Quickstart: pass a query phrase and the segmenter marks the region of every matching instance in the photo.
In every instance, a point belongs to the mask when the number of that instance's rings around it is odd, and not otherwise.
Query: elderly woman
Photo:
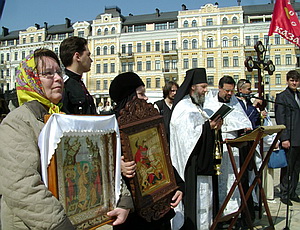
[[[46,49],[39,49],[27,57],[20,65],[17,78],[17,93],[20,106],[9,114],[2,122],[0,126],[0,194],[2,194],[1,207],[1,219],[2,229],[62,229],[66,230],[71,229],[75,229],[66,215],[62,205],[52,194],[43,183],[40,173],[41,168],[40,159],[40,154],[38,146],[38,137],[40,132],[44,125],[43,119],[45,114],[59,113],[63,90],[63,83],[62,74],[59,61],[55,53]],[[110,212],[110,216],[118,216],[114,224],[122,223],[127,218],[128,210],[118,208]]]

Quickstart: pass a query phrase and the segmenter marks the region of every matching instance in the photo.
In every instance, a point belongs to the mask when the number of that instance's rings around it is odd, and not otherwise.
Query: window
[[[106,63],[104,64],[103,65],[103,73],[108,73],[108,64]]]
[[[15,60],[18,60],[18,52],[15,52]]]
[[[26,55],[24,50],[23,52],[22,50],[22,59],[24,59]]]
[[[214,66],[214,58],[212,57],[208,57],[207,60],[207,67],[209,68],[213,68]]]
[[[104,35],[107,35],[108,33],[108,28],[105,28],[104,33]]]
[[[59,48],[57,47],[55,47],[54,51],[57,56],[59,53]]]
[[[275,83],[276,85],[280,85],[281,83],[281,74],[276,74],[275,77]]]
[[[254,75],[254,83],[258,83],[258,75]]]
[[[155,24],[155,30],[166,30],[167,28],[167,23],[157,23],[159,24]]]
[[[38,42],[41,42],[42,40],[42,36],[38,36]]]
[[[138,61],[137,64],[137,71],[142,71],[142,61]]]
[[[192,68],[197,68],[198,66],[198,59],[196,58],[192,58]]]
[[[171,61],[172,67],[172,69],[177,69],[177,60],[176,59]]]
[[[208,39],[207,37],[207,48],[213,48],[213,38],[209,37]]]
[[[264,44],[267,45],[269,40],[269,36],[268,35],[264,35]]]
[[[34,37],[30,37],[30,43],[33,43],[34,41]]]
[[[110,49],[111,50],[111,54],[115,54],[115,48],[113,44]]]
[[[275,35],[275,45],[279,45],[280,43],[280,35],[276,34]]]
[[[103,54],[106,55],[107,55],[108,51],[108,47],[106,46],[104,46],[103,49]]]
[[[137,52],[140,53],[141,51],[141,43],[137,43]]]
[[[212,26],[213,24],[213,19],[211,18],[207,18],[206,21],[206,26]]]
[[[237,18],[238,17],[233,17],[232,20],[232,24],[237,24],[238,23]]]
[[[96,90],[100,90],[100,80],[96,80]]]
[[[197,22],[198,21],[194,20],[192,22],[192,27],[197,27]]]
[[[110,71],[111,73],[115,73],[115,63],[111,63],[110,66]]]
[[[129,33],[133,32],[133,26],[128,26],[127,28]]]
[[[146,45],[146,52],[150,52],[151,50],[151,46],[150,42],[147,42]]]
[[[229,58],[227,57],[223,57],[223,67],[229,67]]]
[[[96,50],[96,55],[100,55],[100,47],[97,47]]]
[[[228,47],[228,38],[226,37],[224,37],[222,41],[222,46],[224,47]]]
[[[26,38],[23,38],[22,41],[23,44],[26,44]]]
[[[188,26],[188,22],[189,21],[185,20],[183,26],[185,28],[189,27]]]
[[[10,53],[7,53],[6,56],[6,61],[10,61]]]
[[[229,24],[228,23],[228,21],[226,17],[225,16],[222,20],[222,24],[225,25]]]
[[[97,35],[101,35],[101,30],[100,27],[97,31]]]
[[[164,65],[165,71],[171,70],[170,69],[170,60],[166,60],[164,61]]]
[[[101,65],[100,64],[96,64],[96,73],[100,73],[101,71]]]
[[[14,40],[9,40],[8,42],[7,40],[8,46],[10,46],[14,45]]]
[[[286,65],[292,65],[292,63],[291,54],[287,54],[286,57]]]
[[[259,36],[258,35],[254,35],[254,44],[256,44],[258,42],[259,38]]]
[[[151,70],[151,61],[146,61],[146,70]]]
[[[112,27],[111,32],[111,34],[115,34],[115,27]]]
[[[160,60],[156,60],[155,63],[155,70],[160,70],[161,69],[160,64]]]
[[[270,75],[266,74],[265,77],[265,84],[270,84]]]
[[[234,67],[238,67],[239,65],[239,57],[238,56],[234,56],[233,59],[233,65]]]
[[[8,69],[6,69],[6,76],[9,77],[10,75],[10,70]]]
[[[207,76],[208,85],[213,86],[214,84],[214,76]]]
[[[1,57],[1,64],[5,63],[4,62],[4,54],[2,52]]]
[[[175,22],[169,22],[169,29],[174,29],[175,27]]]
[[[121,49],[122,54],[125,54],[126,52],[126,45],[124,44],[122,44]]]
[[[66,34],[58,34],[58,40],[64,40],[66,38]],[[79,31],[78,34],[79,37],[84,37],[84,31]]]
[[[128,54],[131,55],[132,55],[133,51],[132,53],[132,44],[128,44]]]
[[[159,51],[160,49],[160,42],[155,42],[155,51]]]
[[[252,84],[252,75],[246,75],[246,80],[250,81]]]
[[[172,50],[176,50],[176,40],[172,40]]]
[[[107,90],[108,88],[108,82],[109,81],[105,80],[103,82],[103,90]]]
[[[146,31],[146,25],[136,25],[134,28],[134,30],[135,32]]]
[[[239,75],[233,75],[233,78],[236,83],[237,83],[239,79]]]
[[[281,65],[281,56],[279,55],[275,55],[275,65]]]
[[[147,78],[146,81],[146,88],[151,88],[151,78]]]
[[[185,69],[189,69],[189,64],[188,60],[190,60],[188,58],[184,58],[183,61],[183,68]]]
[[[128,71],[132,72],[133,70],[133,62],[128,62]]]
[[[188,49],[188,40],[184,40],[183,43],[183,49]]]
[[[124,62],[121,64],[122,72],[128,72],[126,71],[127,67],[126,69],[127,64]]]
[[[197,40],[195,39],[193,39],[192,42],[192,49],[197,49],[198,48],[197,44]]]
[[[251,43],[250,36],[246,36],[245,39],[245,45],[247,46],[251,46]]]
[[[164,46],[165,52],[168,52],[169,50],[169,41],[164,41]]]
[[[155,81],[155,86],[156,88],[160,88],[161,86],[160,82],[160,78],[156,78]]]
[[[233,43],[233,47],[237,47],[238,45],[238,38],[237,37],[233,37],[233,41],[232,39]]]

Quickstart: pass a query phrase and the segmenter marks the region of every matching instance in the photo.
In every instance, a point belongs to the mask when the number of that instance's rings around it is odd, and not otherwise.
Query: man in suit
[[[286,79],[288,87],[284,91],[280,93],[276,96],[275,112],[275,116],[277,124],[280,125],[282,124],[286,126],[286,128],[283,132],[280,138],[282,147],[286,150],[288,163],[288,172],[283,175],[280,186],[281,190],[281,201],[285,204],[293,205],[291,201],[300,202],[300,198],[298,196],[295,191],[299,180],[300,164],[300,129],[299,131],[300,123],[300,105],[299,92],[297,89],[300,85],[300,74],[296,70],[292,70],[287,73]],[[288,175],[290,175],[290,185],[288,189]],[[287,197],[289,191],[289,199]]]

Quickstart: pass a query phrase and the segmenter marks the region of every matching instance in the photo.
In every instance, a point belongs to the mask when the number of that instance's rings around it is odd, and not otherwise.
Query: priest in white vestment
[[[176,215],[172,221],[173,230],[180,229],[184,223],[183,228],[191,230],[204,229],[209,229],[212,223],[213,213],[213,175],[215,174],[214,167],[213,147],[214,145],[214,129],[220,129],[222,124],[222,119],[219,117],[212,121],[208,120],[208,115],[204,112],[202,108],[207,90],[207,81],[205,69],[200,68],[188,70],[184,81],[178,90],[174,101],[172,114],[170,124],[170,151],[172,163],[177,170],[179,174],[185,181],[185,195],[181,204],[175,209]]]

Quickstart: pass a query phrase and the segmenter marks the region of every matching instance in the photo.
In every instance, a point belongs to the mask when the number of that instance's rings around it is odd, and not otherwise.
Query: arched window
[[[228,38],[226,37],[225,36],[222,40],[222,47],[228,47]]]
[[[234,16],[232,19],[232,24],[237,24],[238,22],[237,17]]]
[[[101,35],[101,30],[100,27],[97,31],[97,35]]]
[[[189,21],[185,20],[183,26],[185,28],[189,27],[188,26],[188,22]]]
[[[100,55],[100,47],[97,47],[96,50],[96,55]]]
[[[198,44],[197,46],[197,41],[198,40],[194,39],[192,41],[192,49],[197,49],[198,47],[197,48]]]
[[[115,48],[113,44],[110,49],[111,50],[111,54],[115,54]]]
[[[105,28],[104,33],[104,35],[107,35],[108,33],[108,28]]]
[[[226,17],[225,16],[222,20],[222,25],[227,25],[228,23],[228,21]]]
[[[238,45],[238,38],[237,37],[233,37],[232,42],[233,40],[233,47],[237,47]]]
[[[112,27],[111,32],[111,34],[115,34],[115,27]]]
[[[213,39],[214,38],[211,37],[207,38],[207,48],[213,48]]]
[[[198,21],[194,20],[192,22],[192,27],[197,27],[197,22]]]
[[[107,55],[107,50],[108,50],[107,46],[104,46],[103,49],[103,54],[106,55]]]
[[[184,40],[183,43],[183,49],[188,49],[188,40]]]

